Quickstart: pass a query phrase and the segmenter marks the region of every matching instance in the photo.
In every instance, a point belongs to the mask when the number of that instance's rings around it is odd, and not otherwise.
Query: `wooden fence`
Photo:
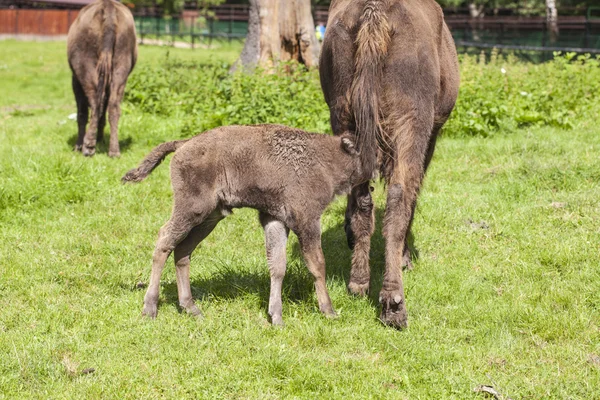
[[[0,9],[0,34],[19,35],[40,35],[47,36],[66,35],[70,26],[78,15],[79,10],[58,10],[36,9]]]

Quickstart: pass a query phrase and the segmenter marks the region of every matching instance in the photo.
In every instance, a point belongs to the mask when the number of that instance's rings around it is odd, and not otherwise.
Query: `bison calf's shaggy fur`
[[[176,151],[171,163],[171,177],[174,196],[174,204],[171,218],[160,230],[153,256],[153,263],[149,286],[144,299],[143,315],[156,317],[160,275],[167,258],[174,250],[179,302],[180,306],[191,314],[201,315],[191,296],[189,276],[190,255],[197,246],[233,208],[250,207],[258,210],[261,224],[264,228],[267,258],[271,277],[271,290],[268,311],[274,325],[282,324],[281,288],[286,269],[286,246],[289,229],[297,235],[306,264],[314,278],[319,307],[325,315],[335,316],[325,282],[325,264],[321,244],[320,218],[327,205],[338,195],[350,192],[351,188],[369,179],[363,175],[359,157],[352,140],[344,135],[337,137],[308,133],[300,130],[277,125],[235,126],[217,128],[188,140],[168,142],[158,146],[146,157],[138,168],[130,171],[121,179],[125,182],[140,182],[171,152]]]
[[[69,30],[67,42],[67,48],[69,64],[73,74],[72,84],[77,104],[78,137],[75,147],[75,151],[82,151],[85,156],[94,156],[97,140],[102,140],[108,110],[110,129],[109,157],[120,156],[117,129],[121,112],[120,105],[127,79],[136,62],[137,48],[134,19],[128,8],[120,3],[112,0],[97,0],[82,9]],[[88,116],[88,109],[92,111]],[[89,117],[89,125],[86,130]]]

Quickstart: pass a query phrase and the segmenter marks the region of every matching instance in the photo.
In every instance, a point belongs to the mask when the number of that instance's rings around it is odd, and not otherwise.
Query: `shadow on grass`
[[[109,134],[105,133],[103,138],[97,142],[96,147],[96,154],[107,154],[108,152],[109,138]],[[131,137],[127,137],[119,140],[119,144],[120,152],[122,153],[126,152],[131,146],[133,141]],[[68,139],[67,143],[71,149],[74,149],[76,143],[78,138],[77,133]]]
[[[256,272],[240,271],[226,265],[208,278],[197,278],[191,281],[193,297],[198,300],[203,300],[208,298],[225,299],[232,299],[252,293],[258,293],[261,307],[267,312],[270,292],[270,277],[265,259],[264,269]],[[336,280],[343,281],[347,287],[350,275],[351,252],[348,246],[342,222],[322,232],[322,244],[325,257],[327,280]],[[314,285],[312,277],[305,266],[298,242],[295,241],[287,263],[287,270],[284,280],[282,297],[284,302],[294,302],[298,303],[313,302]],[[383,210],[377,209],[376,214],[376,229],[371,241],[371,282],[369,294],[369,300],[377,318],[379,315],[379,303],[378,299],[381,288],[385,266],[384,253],[385,248],[382,233]],[[161,286],[165,299],[165,303],[178,305],[177,288],[175,281]],[[414,249],[413,235],[409,233],[409,243],[413,256],[413,261],[418,258],[418,251]]]

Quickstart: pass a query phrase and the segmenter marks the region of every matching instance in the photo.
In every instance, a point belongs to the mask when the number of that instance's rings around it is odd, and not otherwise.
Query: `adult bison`
[[[110,126],[110,141],[108,155],[112,157],[120,155],[117,131],[121,111],[120,106],[128,76],[133,68],[137,58],[137,44],[133,16],[127,7],[113,0],[97,0],[82,9],[68,32],[67,47],[69,64],[73,74],[72,84],[77,104],[78,137],[75,149],[87,156],[93,156],[95,152],[96,140],[101,140],[106,122],[106,112],[108,111]],[[86,127],[88,120],[88,108],[91,109],[90,122],[86,133]]]
[[[402,328],[407,326],[407,316],[402,276],[402,266],[412,267],[406,238],[412,221],[418,193],[427,167],[432,157],[437,135],[453,109],[458,94],[459,74],[456,51],[452,37],[444,21],[442,10],[433,0],[333,0],[330,7],[328,23],[320,61],[321,83],[330,112],[332,130],[337,135],[349,131],[357,135],[357,147],[361,155],[364,168],[375,172],[379,170],[387,185],[387,200],[383,230],[385,241],[385,273],[379,300],[382,306],[381,319],[384,323]],[[368,182],[354,188],[348,199],[345,227],[349,245],[353,250],[349,291],[363,296],[369,288],[370,273],[369,264],[370,239],[374,228],[374,208]]]

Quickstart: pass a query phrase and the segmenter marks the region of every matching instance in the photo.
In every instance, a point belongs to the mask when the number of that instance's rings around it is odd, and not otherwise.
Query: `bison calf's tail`
[[[127,172],[121,179],[122,183],[133,182],[139,182],[145,179],[164,159],[167,155],[175,151],[190,139],[174,141],[164,143],[154,148],[150,154],[144,159],[138,167]]]

